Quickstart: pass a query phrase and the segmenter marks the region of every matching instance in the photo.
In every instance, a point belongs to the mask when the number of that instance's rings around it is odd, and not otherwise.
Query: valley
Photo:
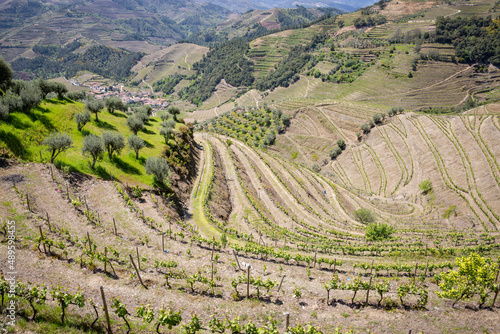
[[[74,77],[52,72],[66,92],[50,80],[17,81],[0,79],[0,246],[2,309],[1,330],[30,333],[418,333],[497,333],[500,286],[500,149],[499,56],[492,46],[500,35],[496,0],[422,1],[384,1],[344,14],[320,8],[270,9],[268,0],[247,11],[248,1],[216,1],[216,6],[227,6],[229,18],[221,19],[222,11],[198,16],[222,20],[195,33],[187,22],[180,43],[154,42],[155,36],[135,42],[100,36],[107,51],[87,53],[93,43],[70,50],[64,45],[43,50],[48,54],[75,57],[75,64],[90,58],[101,73],[80,67]],[[158,10],[176,5],[183,19],[197,21],[180,9],[211,11],[209,4],[153,2]],[[47,138],[69,135],[70,141],[55,158]],[[7,305],[15,304],[15,327],[9,326]],[[1,53],[12,65],[32,51],[17,55]],[[121,1],[113,1],[113,15],[126,15]],[[100,151],[92,155],[89,137],[102,141]],[[13,74],[29,78],[36,73],[13,66]],[[32,106],[26,95],[39,95],[44,88],[47,92]],[[65,79],[76,80],[85,87],[85,94]],[[286,1],[274,1],[271,5],[289,7]],[[94,9],[111,3],[101,0]],[[211,43],[195,43],[207,37]]]

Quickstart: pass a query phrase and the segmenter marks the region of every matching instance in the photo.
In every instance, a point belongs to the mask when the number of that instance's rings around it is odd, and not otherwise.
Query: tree
[[[356,220],[357,221],[364,224],[373,223],[375,220],[375,218],[372,212],[369,210],[365,208],[361,208],[355,211],[354,212],[354,216]]]
[[[83,143],[82,152],[84,156],[90,155],[92,159],[92,163],[91,168],[93,169],[95,168],[95,164],[97,160],[101,155],[104,151],[104,148],[103,143],[100,137],[96,135],[92,134],[90,134],[84,138]]]
[[[169,127],[162,127],[160,131],[160,135],[164,136],[165,140],[165,144],[168,144],[168,141],[170,137],[174,134],[174,132],[173,128]]]
[[[365,237],[367,241],[382,241],[390,238],[391,236],[394,232],[394,227],[387,225],[389,224],[381,223],[370,223],[366,228],[365,233]]]
[[[167,113],[171,114],[172,115],[174,120],[177,121],[177,115],[181,114],[180,113],[180,109],[176,106],[169,106],[167,109]]]
[[[66,150],[71,147],[72,142],[72,138],[68,134],[64,133],[57,132],[53,132],[44,140],[43,144],[48,147],[48,149],[51,153],[50,163],[53,163],[56,157],[62,152]]]
[[[422,192],[425,196],[426,195],[432,191],[432,184],[430,180],[431,179],[427,179],[425,180],[419,184],[419,188]]]
[[[0,119],[7,120],[9,116],[9,105],[3,101],[0,101]]]
[[[114,112],[116,109],[121,110],[123,109],[123,104],[122,100],[118,97],[109,97],[104,100],[104,102],[106,107],[110,113],[114,113]]]
[[[54,93],[56,93],[58,97],[59,100],[61,100],[65,97],[64,96],[68,91],[67,87],[63,84],[58,82],[55,82],[54,85]]]
[[[345,141],[342,139],[338,139],[337,141],[337,145],[341,150],[345,150],[346,146]]]
[[[41,103],[42,99],[42,94],[40,89],[37,84],[32,81],[24,84],[21,88],[19,94],[21,101],[21,107],[23,112],[27,113],[33,108],[37,107]]]
[[[337,158],[342,152],[342,150],[339,146],[335,146],[330,150],[329,155],[332,160]]]
[[[96,118],[96,122],[99,122],[98,118],[98,114],[104,107],[104,102],[101,100],[97,100],[99,99],[92,98],[87,101],[85,106],[87,110],[91,111],[90,112],[95,114]]]
[[[374,114],[372,118],[373,118],[373,122],[376,124],[380,124],[382,121],[382,117],[379,113],[375,113],[377,114]]]
[[[5,92],[8,88],[9,87],[13,77],[13,72],[10,66],[4,59],[1,55],[0,58],[0,95],[4,95]]]
[[[479,294],[479,306],[481,307],[486,301],[491,292],[495,290],[495,281],[498,270],[498,264],[488,258],[482,257],[476,253],[473,253],[467,257],[457,258],[455,262],[458,269],[447,272],[438,274],[435,278],[438,280],[441,291],[436,293],[442,298],[454,299],[453,306],[461,299],[469,299]]]
[[[78,130],[81,131],[86,124],[90,121],[91,117],[90,113],[87,111],[85,110],[81,112],[76,114],[75,115],[75,121],[77,124]]]
[[[365,132],[365,134],[370,132],[371,128],[369,124],[367,123],[365,123],[360,126],[362,127],[360,127],[363,132],[364,134]]]
[[[147,174],[153,174],[156,183],[163,184],[166,180],[168,183],[168,178],[170,175],[170,169],[166,160],[160,157],[147,157],[145,164],[145,169]]]
[[[111,160],[114,152],[120,153],[121,151],[125,146],[124,138],[121,133],[117,132],[109,131],[105,131],[102,135],[103,142],[104,146],[108,153],[109,159]]]
[[[143,121],[134,115],[135,116],[128,117],[127,121],[127,125],[129,128],[133,133],[135,135],[144,128],[144,124]]]
[[[136,159],[140,158],[139,157],[139,150],[143,148],[145,145],[144,140],[141,138],[135,135],[132,135],[128,137],[128,143],[129,147],[133,149],[136,154]]]

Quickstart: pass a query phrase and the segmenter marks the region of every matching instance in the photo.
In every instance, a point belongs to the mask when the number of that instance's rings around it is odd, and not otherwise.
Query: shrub
[[[345,141],[342,139],[338,139],[337,141],[337,145],[341,150],[345,150],[346,146]]]
[[[75,121],[77,124],[78,130],[81,131],[86,124],[90,121],[91,116],[89,112],[85,110],[79,113],[75,114]]]
[[[50,163],[53,163],[56,157],[62,152],[66,150],[71,147],[72,142],[72,138],[68,134],[64,133],[59,133],[53,132],[44,140],[43,144],[48,147],[48,149],[51,153]]]
[[[354,214],[355,220],[361,223],[366,224],[373,223],[375,220],[375,218],[372,212],[369,210],[365,208],[361,208],[355,211],[354,210]]]
[[[156,183],[163,184],[169,182],[168,177],[169,179],[170,173],[170,169],[166,160],[160,157],[147,157],[145,164],[145,169],[147,174],[153,174]]]
[[[329,155],[331,159],[335,159],[342,153],[342,149],[338,146],[336,146],[330,150]]]
[[[103,143],[100,137],[96,135],[92,134],[90,134],[84,138],[83,143],[82,152],[84,156],[90,155],[91,159],[92,157],[92,161],[91,168],[94,169],[95,168],[95,164],[97,160],[101,155],[104,151],[104,148]]]
[[[456,262],[457,270],[452,270],[448,272],[439,274],[435,277],[438,280],[441,291],[436,293],[442,298],[454,299],[453,306],[461,299],[470,299],[475,295],[479,295],[479,307],[484,304],[489,296],[496,288],[495,280],[498,269],[498,264],[494,263],[491,259],[482,257],[476,253],[473,253],[467,257],[456,258]]]
[[[313,164],[312,167],[313,171],[317,172],[318,174],[321,170],[321,167],[317,164]]]
[[[132,135],[128,137],[128,144],[131,149],[133,149],[136,154],[136,159],[140,158],[139,157],[139,152],[145,145],[144,140],[141,138],[135,135]]]
[[[389,224],[381,223],[370,223],[366,228],[365,233],[365,237],[367,241],[382,241],[388,239],[390,239],[391,236],[394,232],[394,227],[387,225]]]
[[[419,188],[422,192],[425,196],[426,195],[432,191],[432,184],[430,180],[431,179],[427,179],[425,180],[419,184]]]

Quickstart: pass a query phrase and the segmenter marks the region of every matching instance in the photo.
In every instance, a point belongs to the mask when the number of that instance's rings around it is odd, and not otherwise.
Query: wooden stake
[[[372,276],[373,268],[374,264],[374,260],[372,260],[371,268],[370,272],[370,276]]]
[[[315,268],[317,255],[317,248],[315,251],[314,257],[314,261],[313,268]]]
[[[211,279],[213,282],[214,278],[214,261],[211,261]]]
[[[80,267],[82,270],[83,266],[83,252],[80,257]]]
[[[277,292],[278,294],[282,286],[282,284],[286,275],[283,275],[281,280],[280,283],[279,287],[278,288]]]
[[[107,270],[107,247],[105,247],[104,250],[104,255],[105,259],[104,264],[104,270],[106,274]]]
[[[114,230],[115,235],[117,236],[118,234],[117,233],[117,229],[116,225],[115,218],[113,218]]]
[[[366,296],[365,305],[368,305],[368,302],[370,290],[372,282],[372,280],[373,276],[370,276],[369,286],[368,287]]]
[[[102,286],[100,286],[101,295],[106,319],[108,334],[112,334],[110,319],[106,302],[104,291]]]
[[[213,237],[212,248],[211,259],[212,263],[214,259],[215,245],[215,237]]]
[[[28,211],[32,212],[31,211],[29,200],[29,196],[27,192],[26,194],[26,199],[28,208]]]
[[[414,273],[414,280],[413,284],[415,285],[416,281],[416,276],[418,265],[418,263],[416,263]]]
[[[250,284],[250,266],[248,266],[247,269],[247,298],[249,298]]]
[[[89,246],[89,251],[92,253],[91,241],[90,236],[88,231],[87,230],[87,234]]]
[[[53,232],[52,231],[50,221],[49,215],[47,211],[46,213],[46,217],[48,224],[49,231]]]
[[[427,258],[426,267],[425,268],[424,277],[428,276],[427,275],[428,268],[429,262],[429,258]]]
[[[133,260],[133,258],[131,254],[129,254],[130,259],[133,266],[136,272],[138,277],[141,284],[144,288],[148,289],[144,284],[140,275],[140,273],[135,264]]]
[[[233,254],[237,263],[238,266],[240,271],[241,270],[243,269],[241,267],[239,261],[237,257],[236,251],[233,250]]]
[[[336,261],[336,257],[334,260],[333,276],[334,274],[335,276],[336,268],[336,263],[337,265]]]
[[[39,229],[42,243],[45,255],[47,253],[45,243],[43,242],[44,240],[44,236],[42,231],[42,227],[40,226],[39,225]]]
[[[285,314],[285,333],[288,332],[289,327],[289,323],[290,315],[287,311]]]
[[[162,233],[162,252],[165,252],[164,241],[164,233]]]
[[[141,270],[140,262],[140,258],[138,248],[136,245],[136,250],[138,265],[139,270]]]
[[[496,290],[494,298],[492,302],[491,307],[494,307],[497,297],[500,291],[500,284],[497,285],[497,290]]]

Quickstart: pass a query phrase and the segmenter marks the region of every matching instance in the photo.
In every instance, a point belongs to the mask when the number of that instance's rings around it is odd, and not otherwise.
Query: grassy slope
[[[164,146],[164,138],[158,134],[160,120],[156,117],[151,118],[148,125],[138,135],[145,140],[147,146],[141,150],[139,160],[135,160],[135,153],[126,147],[120,155],[115,155],[112,162],[106,153],[96,164],[96,170],[92,170],[89,165],[90,159],[83,156],[81,151],[84,135],[92,133],[98,135],[107,130],[119,131],[125,138],[132,134],[126,124],[126,115],[120,112],[110,113],[103,110],[99,115],[99,123],[94,122],[96,117],[92,114],[92,121],[84,127],[83,131],[79,132],[73,118],[74,114],[84,109],[84,105],[78,102],[54,100],[45,100],[40,107],[32,110],[30,114],[12,113],[7,122],[0,122],[0,145],[5,146],[23,160],[40,161],[40,150],[45,161],[50,158],[50,154],[42,144],[45,137],[52,131],[62,131],[70,134],[73,139],[73,146],[67,151],[60,154],[54,163],[59,166],[69,166],[71,170],[99,176],[108,179],[110,174],[121,181],[131,184],[152,184],[153,177],[145,173],[143,165],[146,157],[160,155]]]

